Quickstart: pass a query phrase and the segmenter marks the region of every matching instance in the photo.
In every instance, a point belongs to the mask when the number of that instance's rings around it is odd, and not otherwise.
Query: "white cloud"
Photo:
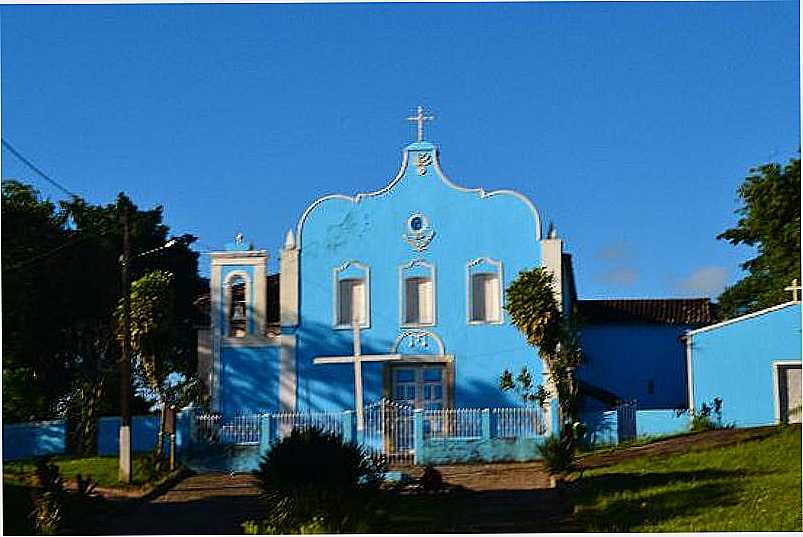
[[[603,274],[602,279],[607,283],[619,285],[633,285],[639,278],[639,273],[637,269],[629,267],[617,267]]]
[[[702,267],[694,271],[687,277],[679,281],[677,286],[679,290],[688,295],[698,295],[711,297],[715,297],[723,291],[727,284],[728,272],[726,268],[718,266]]]

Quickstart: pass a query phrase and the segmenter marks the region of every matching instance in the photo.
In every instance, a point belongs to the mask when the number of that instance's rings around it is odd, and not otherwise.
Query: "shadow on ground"
[[[579,509],[574,518],[576,523],[586,531],[630,531],[637,526],[656,524],[682,516],[693,516],[714,506],[737,505],[741,481],[749,473],[742,471],[700,470],[696,471],[612,473],[582,478],[570,487],[570,493],[578,503],[586,506],[594,505],[598,498],[605,496],[613,498],[602,505],[595,505],[593,509]]]

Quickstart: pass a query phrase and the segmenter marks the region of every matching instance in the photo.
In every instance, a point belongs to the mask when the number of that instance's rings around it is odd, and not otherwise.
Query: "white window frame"
[[[250,328],[252,300],[251,281],[249,274],[245,271],[231,271],[227,274],[223,284],[224,292],[224,306],[223,310],[224,320],[224,329],[225,337],[229,338],[240,339],[251,334]],[[246,300],[245,317],[245,336],[233,336],[231,332],[230,314],[232,287],[232,282],[237,278],[243,279],[245,286],[245,296]]]
[[[399,267],[399,322],[401,327],[410,328],[437,326],[437,289],[436,270],[435,265],[422,259],[416,259]],[[429,270],[429,278],[431,282],[431,322],[423,323],[420,322],[414,323],[407,322],[407,279],[406,272],[417,267],[423,267]],[[410,278],[415,278],[421,276],[410,276]]]
[[[504,292],[505,294],[503,262],[486,256],[477,258],[466,263],[465,277],[466,293],[466,322],[470,325],[499,325],[504,323],[505,316],[504,305]],[[499,288],[497,305],[499,313],[498,319],[492,320],[474,320],[473,317],[474,296],[472,276],[473,276],[472,269],[480,264],[488,264],[496,267],[496,272]]]
[[[333,269],[332,294],[332,324],[334,329],[341,330],[352,329],[352,323],[344,324],[339,323],[340,302],[341,298],[340,293],[340,280],[355,279],[348,276],[341,277],[341,274],[351,267],[355,268],[363,273],[364,287],[364,312],[363,321],[360,325],[360,328],[370,328],[371,322],[370,318],[371,314],[370,299],[371,294],[370,287],[370,270],[369,266],[353,259]]]

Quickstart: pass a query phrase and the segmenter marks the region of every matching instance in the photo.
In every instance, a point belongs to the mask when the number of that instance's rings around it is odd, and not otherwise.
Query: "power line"
[[[52,185],[68,195],[75,198],[81,197],[66,188],[50,177],[19,152],[4,138],[2,138],[2,146],[4,147],[28,167]]]

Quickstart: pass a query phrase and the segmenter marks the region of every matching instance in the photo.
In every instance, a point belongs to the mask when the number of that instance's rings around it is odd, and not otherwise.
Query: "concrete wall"
[[[755,426],[775,423],[775,394],[773,361],[801,360],[801,303],[794,303],[757,315],[747,316],[729,323],[690,332],[693,393],[693,402],[695,409],[717,397],[723,400],[723,421],[741,426]]]
[[[336,410],[354,408],[353,367],[340,364],[314,365],[313,357],[352,354],[352,331],[334,328],[334,270],[350,261],[358,261],[370,269],[370,325],[362,331],[364,354],[394,353],[395,343],[407,331],[400,319],[400,267],[420,258],[435,267],[435,325],[415,329],[427,332],[427,347],[402,345],[400,353],[424,355],[437,353],[437,339],[444,343],[445,353],[454,356],[454,407],[510,406],[518,403],[515,396],[498,389],[498,377],[505,368],[517,370],[526,363],[540,379],[541,368],[536,351],[529,346],[504,313],[503,323],[477,325],[468,323],[466,264],[483,256],[502,262],[503,288],[507,286],[521,270],[541,265],[540,221],[531,203],[510,192],[492,194],[463,188],[450,183],[439,169],[435,147],[425,142],[407,147],[405,162],[396,180],[380,192],[356,197],[331,196],[314,204],[304,213],[296,236],[300,250],[300,312],[297,354],[297,398],[299,410]],[[425,215],[435,236],[421,252],[414,250],[403,237],[410,216],[417,213]],[[364,365],[365,403],[382,398],[384,387],[383,363]],[[430,156],[433,162],[421,176],[415,165],[421,156]]]
[[[159,415],[150,416],[133,416],[131,436],[133,452],[145,452],[153,450],[157,443],[159,427]],[[98,455],[118,455],[120,421],[120,417],[103,417],[98,420]],[[167,446],[167,438],[164,445]]]
[[[581,330],[581,341],[585,357],[577,376],[582,380],[611,392],[626,400],[637,400],[639,409],[669,410],[687,407],[687,381],[685,348],[679,339],[690,327],[682,325],[672,326],[634,323],[624,324],[604,324],[583,326]]]
[[[64,454],[66,447],[66,422],[62,420],[36,422],[3,425],[3,460],[12,460],[25,459],[41,455],[58,454]]]
[[[674,410],[637,410],[636,415],[636,438],[654,437],[670,435],[689,431],[689,415],[678,416]],[[602,408],[591,409],[587,408],[581,412],[581,419],[586,428],[585,442],[591,445],[612,445],[619,443],[618,430],[618,420],[616,411]]]

